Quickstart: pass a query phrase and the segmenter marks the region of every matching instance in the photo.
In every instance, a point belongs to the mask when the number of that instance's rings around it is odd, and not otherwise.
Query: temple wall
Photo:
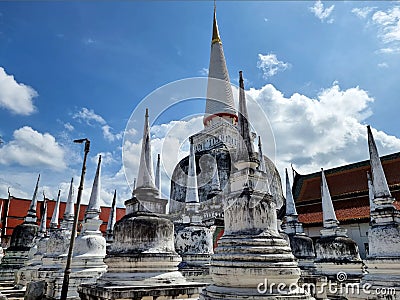
[[[340,227],[346,229],[349,238],[353,239],[358,245],[361,258],[364,259],[366,258],[368,249],[368,238],[367,234],[369,227],[369,223],[363,222],[364,223],[341,224],[340,223]],[[309,227],[304,228],[305,233],[309,236],[315,240],[320,237],[320,230],[323,228],[320,226],[315,226]]]

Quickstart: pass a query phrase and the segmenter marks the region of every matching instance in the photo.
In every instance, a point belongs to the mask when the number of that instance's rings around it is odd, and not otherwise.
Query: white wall
[[[368,244],[368,238],[367,234],[369,227],[369,223],[355,223],[351,224],[344,224],[339,226],[346,229],[348,236],[356,242],[359,248],[360,255],[362,259],[366,259]],[[320,235],[320,231],[322,227],[309,227],[304,229],[305,233],[309,236],[315,241]]]

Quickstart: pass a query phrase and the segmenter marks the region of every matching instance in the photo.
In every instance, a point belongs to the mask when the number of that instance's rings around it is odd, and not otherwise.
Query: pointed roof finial
[[[150,131],[149,119],[148,108],[146,108],[144,127],[143,134],[141,153],[140,159],[139,170],[137,180],[137,188],[146,187],[150,187],[155,189],[153,171],[153,165],[151,156],[152,156],[151,150]]]
[[[376,207],[374,201],[374,196],[375,192],[374,191],[374,187],[371,176],[369,171],[367,171],[368,188],[369,194],[370,212],[374,211]]]
[[[374,188],[374,203],[380,205],[387,205],[392,206],[394,201],[391,195],[387,182],[380,158],[377,149],[376,144],[370,127],[368,124],[367,128],[368,136],[368,142],[370,158],[370,162],[372,174],[372,180]]]
[[[100,178],[101,174],[101,155],[99,155],[97,168],[93,184],[90,198],[85,214],[85,220],[88,219],[99,219],[99,215],[101,211],[100,204],[101,182]]]
[[[217,43],[222,43],[220,37],[218,27],[216,15],[216,1],[214,1],[214,10],[213,27],[212,44]]]
[[[50,224],[50,229],[53,230],[57,229],[58,228],[59,220],[59,212],[60,200],[60,196],[61,190],[59,190],[58,193],[57,199],[55,205],[52,216]]]
[[[323,169],[321,167],[321,178],[322,176],[321,185],[321,196],[322,200],[323,220],[323,224],[324,228],[334,228],[338,227],[339,221],[338,223],[333,205],[331,197],[326,179],[325,174]]]
[[[0,223],[2,223],[3,217],[3,202],[2,200],[0,207]],[[0,250],[3,250],[1,249],[2,247],[2,240],[3,234],[0,230]]]
[[[216,156],[214,156],[215,162],[214,166],[214,170],[212,179],[211,184],[211,192],[215,194],[217,194],[221,191],[221,187],[219,178],[219,174],[217,161]]]
[[[250,127],[248,117],[248,113],[245,93],[244,88],[243,72],[239,71],[239,100],[238,123],[238,127],[240,136],[243,140],[241,142],[241,147],[238,147],[240,152],[241,158],[249,160],[249,159],[253,158],[254,154],[254,150],[252,141],[251,136]],[[245,149],[239,149],[243,147]]]
[[[197,182],[197,178],[196,165],[194,149],[193,138],[191,137],[189,138],[190,144],[190,149],[189,162],[187,180],[186,189],[186,193],[185,202],[188,203],[199,203],[198,189]]]
[[[291,166],[292,172],[293,180],[295,180],[295,177],[299,174],[294,168],[292,163],[291,162]]]
[[[210,58],[208,72],[207,94],[205,114],[203,119],[203,123],[205,127],[209,126],[214,118],[219,117],[224,119],[232,124],[236,124],[237,120],[237,116],[234,104],[232,89],[227,68],[221,40],[218,29],[216,14],[216,7],[214,7],[213,28],[211,48]]]
[[[30,223],[36,223],[37,219],[36,213],[37,209],[37,195],[40,178],[40,174],[39,173],[37,180],[33,196],[27,214],[25,218],[25,222]]]
[[[1,201],[0,208],[0,223],[3,223],[1,222],[3,218],[3,202],[5,201]],[[0,234],[0,248],[1,246],[1,240],[2,234]]]
[[[43,192],[43,204],[41,214],[42,214],[41,217],[40,225],[38,231],[38,235],[39,237],[43,237],[46,236],[47,232],[47,228],[46,224],[47,220],[47,202],[44,191]]]
[[[135,198],[136,197],[135,193],[136,187],[136,179],[137,181],[136,176],[134,179],[132,193],[131,194],[131,198]]]
[[[160,158],[160,154],[158,154],[157,157],[156,171],[155,182],[156,187],[158,191],[158,197],[161,198],[161,173]]]
[[[297,212],[293,196],[290,182],[288,174],[287,168],[285,168],[286,180],[286,216],[296,216],[298,215]]]
[[[114,194],[111,207],[110,209],[110,213],[107,225],[107,230],[106,228],[107,235],[110,235],[107,237],[110,241],[112,239],[113,229],[116,222],[116,190],[114,190]]]
[[[74,202],[73,195],[74,197],[73,180],[73,176],[71,179],[69,191],[65,209],[64,216],[63,214],[62,228],[68,228],[72,226],[73,225],[74,215]]]
[[[261,136],[258,136],[258,151],[259,167],[259,171],[265,172],[266,170],[265,166],[265,162],[263,153],[262,149]]]

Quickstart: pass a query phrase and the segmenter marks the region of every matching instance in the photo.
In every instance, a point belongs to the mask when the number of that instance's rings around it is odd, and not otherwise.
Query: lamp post
[[[85,173],[86,173],[86,162],[87,156],[89,152],[90,146],[90,141],[86,138],[82,139],[74,140],[74,143],[81,143],[85,142],[84,156],[81,174],[80,183],[78,190],[76,206],[75,211],[74,220],[69,247],[65,269],[61,293],[61,300],[66,300],[67,298],[69,284],[69,280],[71,271],[71,263],[73,251],[77,229],[80,207],[81,198],[83,189]]]

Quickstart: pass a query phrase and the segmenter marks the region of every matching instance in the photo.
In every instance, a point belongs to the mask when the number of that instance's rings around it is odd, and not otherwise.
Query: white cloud
[[[25,126],[14,131],[13,136],[14,139],[0,148],[0,163],[4,165],[17,164],[24,166],[35,166],[52,169],[58,171],[64,170],[66,168],[66,164],[64,158],[65,153],[63,148],[60,146],[52,135],[48,133],[43,134],[34,130],[31,127]]]
[[[262,136],[265,154],[275,161],[277,168],[281,172],[292,163],[299,172],[304,173],[319,171],[321,167],[330,168],[362,160],[368,159],[366,120],[372,113],[370,106],[374,99],[364,90],[358,87],[342,90],[336,81],[331,87],[323,89],[314,99],[297,93],[288,98],[273,86],[269,84],[259,89],[251,89],[247,92],[248,104],[251,126]],[[203,128],[200,116],[188,121],[173,121],[166,124],[156,125],[151,128],[153,161],[154,166],[157,153],[161,153],[162,163],[162,188],[164,194],[169,195],[171,174],[179,160],[188,154],[188,148],[187,137],[198,132]],[[129,182],[133,182],[133,178],[137,176],[141,147],[141,141],[133,141],[125,140],[123,151],[125,171]],[[372,129],[381,155],[400,151],[400,139],[377,130]],[[268,120],[271,124],[274,136],[267,134]],[[276,156],[270,148],[276,141]],[[265,113],[268,119],[259,116],[262,109]]]
[[[358,18],[362,19],[366,19],[367,17],[372,11],[376,9],[376,7],[364,7],[362,8],[353,8],[351,12],[355,14]]]
[[[90,45],[95,43],[96,41],[93,39],[89,37],[90,38],[85,38],[83,39],[83,43],[86,45]]]
[[[136,129],[132,128],[129,129],[124,131],[124,134],[128,137],[134,137],[138,132]]]
[[[122,139],[122,132],[115,134],[114,135],[111,131],[112,128],[108,125],[103,125],[105,126],[102,126],[103,135],[106,140],[110,142],[114,142],[113,141]]]
[[[84,107],[82,109],[74,114],[73,114],[72,118],[78,120],[79,122],[83,122],[90,126],[94,127],[97,126],[101,126],[102,131],[104,139],[109,142],[113,142],[119,140],[121,140],[123,136],[123,132],[113,133],[112,130],[113,128],[107,124],[107,123],[103,117],[95,113],[93,109],[89,109]],[[134,134],[135,132],[131,131],[133,132],[129,132],[129,134]]]
[[[64,123],[64,128],[68,130],[69,131],[73,131],[74,130],[74,126],[72,125],[68,122],[66,123]]]
[[[378,66],[380,68],[387,68],[390,66],[385,62],[381,62],[383,63],[378,63],[377,67]]]
[[[36,108],[33,104],[33,98],[38,96],[37,92],[33,88],[22,83],[18,83],[14,78],[14,76],[7,74],[4,68],[0,67],[0,106],[9,110],[13,113],[21,115],[30,115],[35,112]]]
[[[209,71],[208,68],[201,68],[203,69],[199,70],[199,74],[202,76],[208,76]]]
[[[325,9],[323,3],[319,0],[315,2],[313,6],[309,8],[311,12],[313,12],[316,17],[321,20],[321,22],[333,23],[334,19],[333,18],[329,18],[335,6],[333,5]]]
[[[377,53],[391,54],[396,53],[400,53],[400,46],[396,46],[392,47],[382,48],[377,51]]]
[[[97,165],[98,161],[98,158],[100,154],[102,157],[102,165],[108,165],[117,162],[117,161],[114,157],[113,153],[109,152],[101,152],[96,155],[92,157],[91,156],[91,161],[95,164]]]
[[[97,123],[101,125],[105,125],[106,123],[106,121],[99,115],[95,113],[93,109],[89,109],[84,107],[83,108],[72,116],[73,119],[77,119],[79,121],[84,122],[88,125],[90,126],[94,126],[93,122]]]
[[[381,49],[383,53],[388,53],[399,52],[400,48],[400,6],[396,6],[386,11],[377,11],[373,14],[372,19],[373,23],[378,27],[378,36],[387,47],[383,49]]]
[[[367,92],[357,87],[343,90],[335,83],[332,87],[322,90],[316,100],[300,94],[294,94],[289,98],[285,98],[281,92],[271,85],[266,85],[259,90],[251,89],[248,93],[261,105],[269,119],[275,136],[277,153],[277,165],[280,172],[292,162],[301,173],[318,171],[322,167],[328,168],[366,159],[368,158],[367,137],[365,122],[372,113],[369,106],[374,100]],[[400,151],[400,139],[374,130],[375,136],[381,155]],[[249,106],[249,112],[250,116],[255,113],[256,107]],[[252,120],[256,128],[258,120]],[[264,141],[264,145],[273,141]]]
[[[287,63],[278,60],[276,55],[272,53],[271,53],[266,55],[260,54],[258,54],[258,59],[257,66],[261,71],[262,69],[264,79],[266,79],[273,76],[277,74],[277,72],[287,70],[291,65]]]

